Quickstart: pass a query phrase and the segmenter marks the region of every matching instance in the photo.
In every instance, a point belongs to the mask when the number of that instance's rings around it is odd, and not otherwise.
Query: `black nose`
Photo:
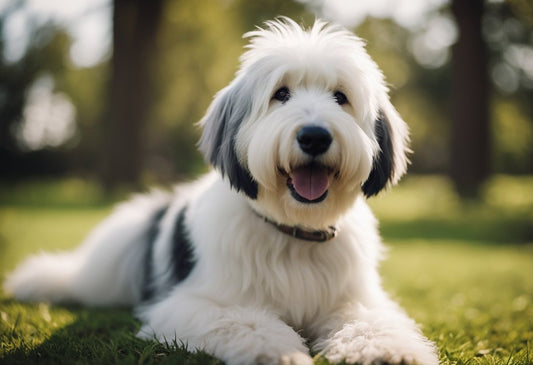
[[[328,130],[322,127],[316,126],[305,126],[298,131],[296,138],[302,151],[310,155],[315,156],[319,155],[327,151],[332,141],[332,137]]]

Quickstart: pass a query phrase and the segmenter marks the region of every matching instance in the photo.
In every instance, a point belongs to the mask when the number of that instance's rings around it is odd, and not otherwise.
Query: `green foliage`
[[[28,90],[36,79],[45,74],[56,76],[62,74],[66,67],[66,58],[67,50],[70,44],[70,36],[62,29],[50,23],[28,29],[29,37],[29,43],[26,51],[17,62],[9,62],[4,55],[6,46],[4,29],[7,18],[17,8],[8,6],[4,13],[0,13],[0,156],[3,156],[3,149],[10,149],[15,150],[20,147],[16,137],[17,124],[22,120]]]
[[[494,102],[492,106],[494,119],[492,127],[492,134],[497,137],[494,139],[496,154],[494,161],[495,168],[501,171],[508,167],[510,167],[519,172],[527,172],[530,167],[531,161],[527,156],[533,156],[533,124],[531,119],[521,106],[511,100],[502,99]]]
[[[205,169],[195,145],[200,133],[195,123],[201,118],[215,93],[229,83],[238,67],[238,60],[245,42],[241,35],[277,15],[285,15],[309,25],[315,17],[299,2],[282,0],[251,1],[247,0],[222,1],[218,0],[192,1],[165,1],[164,17],[156,46],[156,65],[152,80],[155,85],[149,124],[143,133],[144,183],[167,182],[197,174]],[[32,30],[28,50],[19,62],[10,63],[0,56],[0,150],[2,179],[12,176],[24,176],[46,172],[80,173],[96,176],[100,173],[103,156],[102,142],[110,123],[103,110],[109,98],[109,59],[104,59],[101,64],[87,68],[76,67],[69,59],[71,37],[62,25],[49,23]],[[390,86],[393,103],[410,126],[414,153],[411,158],[413,171],[443,173],[449,169],[450,139],[450,60],[438,67],[427,69],[418,64],[413,55],[414,39],[426,31],[427,24],[413,29],[404,28],[389,19],[368,18],[354,31],[366,40],[368,51],[382,69]],[[502,67],[519,78],[516,92],[505,93],[497,87],[492,92],[491,106],[492,140],[493,152],[491,157],[494,171],[508,173],[531,173],[533,164],[532,93],[530,76],[515,66],[521,52],[530,48],[532,9],[527,0],[488,2],[485,23],[491,76],[495,66]],[[76,108],[77,135],[58,153],[26,154],[19,150],[13,135],[22,117],[27,89],[44,73],[53,76],[56,91],[67,95]],[[0,15],[0,54],[6,49],[3,25],[11,12],[27,9],[24,2],[13,1],[14,6]],[[445,16],[449,13],[448,4],[428,17],[428,22],[437,13]]]
[[[448,180],[438,176],[414,176],[383,196],[369,201],[380,220],[384,238],[389,247],[388,258],[381,266],[385,287],[422,326],[424,333],[438,344],[442,364],[524,365],[533,363],[533,283],[531,267],[533,258],[533,177],[496,176],[486,187],[481,202],[462,204],[454,193]],[[140,325],[128,309],[90,309],[74,306],[20,303],[0,293],[0,364],[88,364],[95,363],[118,364],[219,364],[217,360],[205,354],[189,354],[182,344],[162,344],[136,339],[135,334]],[[76,246],[93,226],[110,212],[111,207],[99,188],[86,181],[71,180],[26,183],[18,186],[0,186],[0,277],[11,271],[26,255],[43,250],[64,250]],[[327,364],[326,360],[316,357],[316,364]]]
[[[196,149],[196,142],[199,138],[200,130],[196,124],[202,118],[214,95],[232,80],[239,66],[239,57],[244,49],[245,41],[241,36],[268,19],[281,14],[298,17],[303,13],[302,6],[289,1],[273,0],[267,2],[231,1],[207,0],[194,2],[186,1],[177,1],[167,2],[158,42],[159,56],[156,76],[157,94],[154,98],[154,105],[149,129],[147,165],[148,175],[160,181],[171,181],[177,175],[181,176],[195,174],[204,169],[201,156]]]

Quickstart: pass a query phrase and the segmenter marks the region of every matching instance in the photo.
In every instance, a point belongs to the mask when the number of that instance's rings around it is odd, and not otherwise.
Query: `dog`
[[[204,351],[230,364],[313,364],[312,354],[318,354],[333,363],[382,364],[439,364],[435,345],[422,335],[418,327],[382,289],[377,267],[383,252],[376,220],[364,201],[398,181],[408,168],[408,128],[388,99],[388,90],[381,71],[366,52],[362,40],[344,28],[318,20],[307,29],[287,18],[278,18],[244,35],[249,41],[234,80],[217,94],[199,124],[203,129],[198,148],[215,169],[195,182],[178,186],[170,193],[153,191],[122,204],[73,252],[36,255],[23,263],[6,279],[5,290],[23,301],[75,302],[90,306],[133,306],[142,323],[138,336],[170,343],[183,343],[192,351]]]

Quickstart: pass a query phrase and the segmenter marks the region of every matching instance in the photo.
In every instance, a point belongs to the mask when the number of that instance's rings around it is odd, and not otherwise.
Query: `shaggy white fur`
[[[21,300],[73,301],[89,305],[133,305],[143,322],[139,337],[186,343],[191,350],[203,350],[231,364],[312,364],[310,353],[319,353],[333,362],[437,365],[436,347],[422,335],[416,325],[382,290],[377,268],[383,250],[374,219],[364,200],[397,181],[406,172],[407,127],[390,103],[381,72],[367,54],[361,40],[344,29],[317,21],[309,31],[284,17],[246,35],[251,40],[234,81],[218,94],[201,122],[203,130],[200,148],[216,170],[194,183],[177,187],[171,195],[159,192],[137,197],[121,206],[74,252],[33,256],[17,268],[6,280],[5,289]],[[323,242],[308,241],[283,233],[275,223],[318,232],[334,225],[338,233],[333,239]]]

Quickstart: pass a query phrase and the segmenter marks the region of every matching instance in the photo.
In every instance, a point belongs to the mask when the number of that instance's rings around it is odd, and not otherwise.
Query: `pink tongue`
[[[311,201],[319,198],[329,189],[328,170],[322,167],[310,166],[296,168],[292,173],[292,183],[296,192],[304,198]]]

